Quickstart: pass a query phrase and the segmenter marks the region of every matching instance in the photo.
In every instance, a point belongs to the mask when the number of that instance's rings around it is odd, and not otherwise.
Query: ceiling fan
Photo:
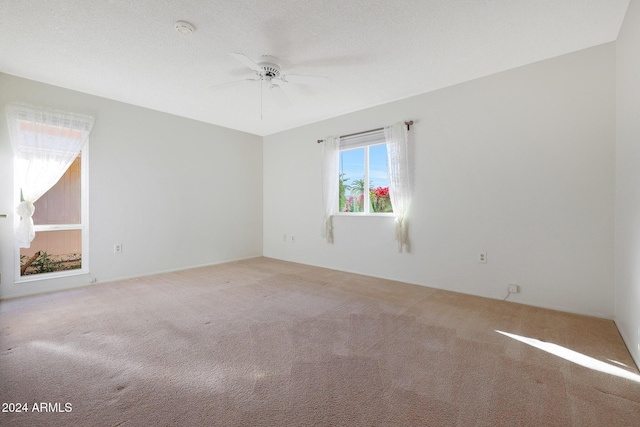
[[[251,83],[260,82],[263,88],[267,88],[274,96],[276,100],[281,106],[286,107],[291,105],[290,101],[280,85],[289,83],[311,85],[326,85],[330,84],[330,80],[326,77],[317,76],[282,74],[278,58],[268,55],[263,55],[255,62],[242,53],[230,53],[231,56],[244,65],[252,70],[255,74],[255,78],[234,81],[213,86],[212,89],[219,90],[237,86],[244,83]]]

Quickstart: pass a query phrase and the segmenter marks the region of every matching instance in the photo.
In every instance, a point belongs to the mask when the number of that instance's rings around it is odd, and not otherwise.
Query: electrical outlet
[[[114,249],[113,247],[114,253],[121,253],[122,251],[122,244],[118,243],[119,244],[114,244]]]
[[[292,235],[291,238],[291,242],[294,243],[295,243],[295,236]]]
[[[487,263],[487,253],[485,252],[479,252],[478,255],[478,262],[481,263]]]
[[[519,286],[516,284],[509,284],[508,287],[508,292],[511,293],[519,293]]]

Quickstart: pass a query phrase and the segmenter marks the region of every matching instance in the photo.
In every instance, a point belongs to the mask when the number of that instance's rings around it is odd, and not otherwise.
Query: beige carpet
[[[0,402],[27,404],[28,413],[0,413],[1,426],[603,426],[640,426],[640,378],[613,322],[432,289],[263,258],[89,287],[77,290],[0,302]]]

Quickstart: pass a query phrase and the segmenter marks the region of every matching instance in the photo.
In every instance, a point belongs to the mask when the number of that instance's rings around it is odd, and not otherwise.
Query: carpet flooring
[[[92,286],[84,288],[0,302],[0,426],[603,426],[640,426],[640,376],[613,322],[604,320],[264,258],[258,258],[227,264]]]

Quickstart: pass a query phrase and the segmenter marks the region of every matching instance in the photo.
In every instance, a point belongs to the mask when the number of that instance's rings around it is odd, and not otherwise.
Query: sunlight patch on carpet
[[[525,337],[497,330],[494,330],[503,335],[534,347],[547,352],[561,358],[587,368],[623,378],[640,383],[640,375],[633,373],[621,368],[609,364],[578,352],[569,349],[556,344],[542,341],[532,338]]]

